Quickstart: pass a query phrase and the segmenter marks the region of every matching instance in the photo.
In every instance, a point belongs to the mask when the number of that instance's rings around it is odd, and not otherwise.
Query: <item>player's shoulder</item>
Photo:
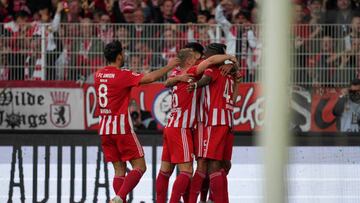
[[[170,77],[173,77],[181,74],[181,70],[180,67],[177,67],[173,69],[170,75]]]

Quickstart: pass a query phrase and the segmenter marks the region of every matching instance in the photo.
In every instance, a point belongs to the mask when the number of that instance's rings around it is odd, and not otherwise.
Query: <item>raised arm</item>
[[[196,73],[198,75],[204,72],[206,68],[211,67],[209,66],[220,64],[225,62],[223,61],[229,60],[235,63],[237,63],[237,60],[235,56],[229,55],[214,55],[205,60],[200,63],[197,68]]]
[[[165,67],[162,68],[151,72],[144,75],[140,81],[140,84],[147,84],[155,81],[159,79],[165,75],[165,74],[171,70],[177,65],[179,64],[179,59],[177,58],[172,58],[174,59],[170,59],[168,63]]]
[[[179,75],[174,77],[168,78],[164,83],[165,87],[171,87],[175,85],[179,82],[189,82],[193,79],[192,78],[189,74],[182,74],[184,75]]]

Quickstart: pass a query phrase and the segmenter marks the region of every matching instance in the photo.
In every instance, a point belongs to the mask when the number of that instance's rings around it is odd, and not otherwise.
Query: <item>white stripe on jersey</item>
[[[136,133],[134,131],[133,124],[130,114],[129,109],[128,110],[128,120],[130,128],[131,133]]]
[[[167,127],[171,127],[172,124],[174,120],[174,116],[170,116],[169,120],[168,118],[168,123]]]
[[[181,133],[183,145],[184,156],[184,160],[185,162],[189,162],[190,160],[189,152],[189,148],[187,140],[186,129],[182,128],[181,129]]]
[[[99,132],[100,135],[104,134],[103,133],[104,123],[105,117],[100,116],[100,120],[99,123],[101,126]]]
[[[213,109],[213,113],[212,117],[213,115],[212,120],[212,125],[217,125],[217,114],[218,110],[219,109],[215,108]]]
[[[210,95],[211,97],[210,93],[209,86],[208,84],[206,87],[205,85],[206,95],[206,105],[208,109],[206,110],[210,110]]]
[[[125,116],[126,115],[122,114],[120,116],[120,134],[125,134]]]
[[[203,143],[203,124],[199,122],[198,125],[198,156],[201,157],[202,157]]]
[[[137,148],[139,152],[139,155],[142,156],[144,155],[143,150],[135,133],[134,132],[133,130],[131,133],[134,140],[136,144]]]
[[[197,97],[196,93],[197,95],[197,89],[194,89],[192,101],[191,112],[190,118],[190,122],[189,127],[192,127],[194,122],[196,111],[196,98],[197,100],[196,95]],[[183,124],[183,127],[187,127],[186,125],[184,126]]]
[[[115,135],[117,134],[117,117],[119,116],[115,115],[114,118],[113,122],[112,123],[112,134]]]
[[[174,125],[174,127],[178,127],[179,125],[179,120],[181,116],[182,112],[179,110],[177,110],[176,113],[176,119]]]
[[[226,122],[225,117],[225,110],[223,109],[221,109],[221,122],[220,120],[221,124],[221,125],[225,125]]]
[[[211,126],[209,126],[206,128],[207,132],[207,142],[205,148],[204,157],[208,156],[207,155],[207,154],[209,147],[210,143],[208,142],[210,142],[211,132]]]
[[[232,116],[232,112],[231,111],[227,111],[228,117],[228,121],[229,127],[232,127],[232,123],[233,121]]]
[[[188,114],[188,110],[186,110],[183,115],[183,119],[182,117],[183,120],[182,124],[182,128],[186,128],[187,126]]]
[[[112,120],[112,116],[110,115],[106,116],[108,117],[105,128],[105,134],[108,135],[110,134],[110,124]]]

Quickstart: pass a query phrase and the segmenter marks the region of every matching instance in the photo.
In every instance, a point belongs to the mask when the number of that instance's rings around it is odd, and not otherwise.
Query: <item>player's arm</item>
[[[175,85],[179,82],[189,82],[193,80],[193,78],[188,74],[184,74],[182,75],[178,75],[167,79],[164,83],[165,87],[171,87]]]
[[[233,63],[237,63],[237,60],[235,56],[229,55],[225,55],[225,54],[223,55],[216,55],[212,56],[201,62],[198,66],[196,70],[196,74],[198,75],[203,73],[208,67],[219,64],[224,63],[224,61],[229,60],[233,62]]]
[[[141,79],[139,83],[142,84],[147,84],[155,81],[161,78],[162,77],[171,70],[177,65],[179,64],[179,59],[177,58],[172,58],[174,59],[170,59],[168,63],[165,67],[162,68],[151,72],[144,75]]]
[[[241,71],[236,71],[233,75],[234,80],[233,89],[234,90],[233,95],[233,100],[234,104],[236,103],[236,99],[239,94],[239,85],[242,81],[243,79],[243,75],[239,72]]]
[[[190,92],[197,88],[200,88],[209,84],[212,82],[212,78],[211,77],[207,75],[203,75],[201,79],[196,82],[189,83],[188,87],[187,85],[187,90]]]

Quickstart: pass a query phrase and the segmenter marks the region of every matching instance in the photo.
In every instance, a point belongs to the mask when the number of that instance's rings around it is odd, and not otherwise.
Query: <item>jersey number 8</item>
[[[100,107],[105,108],[107,106],[108,102],[107,94],[108,92],[108,88],[106,84],[100,84],[99,89],[98,87],[99,103]]]

